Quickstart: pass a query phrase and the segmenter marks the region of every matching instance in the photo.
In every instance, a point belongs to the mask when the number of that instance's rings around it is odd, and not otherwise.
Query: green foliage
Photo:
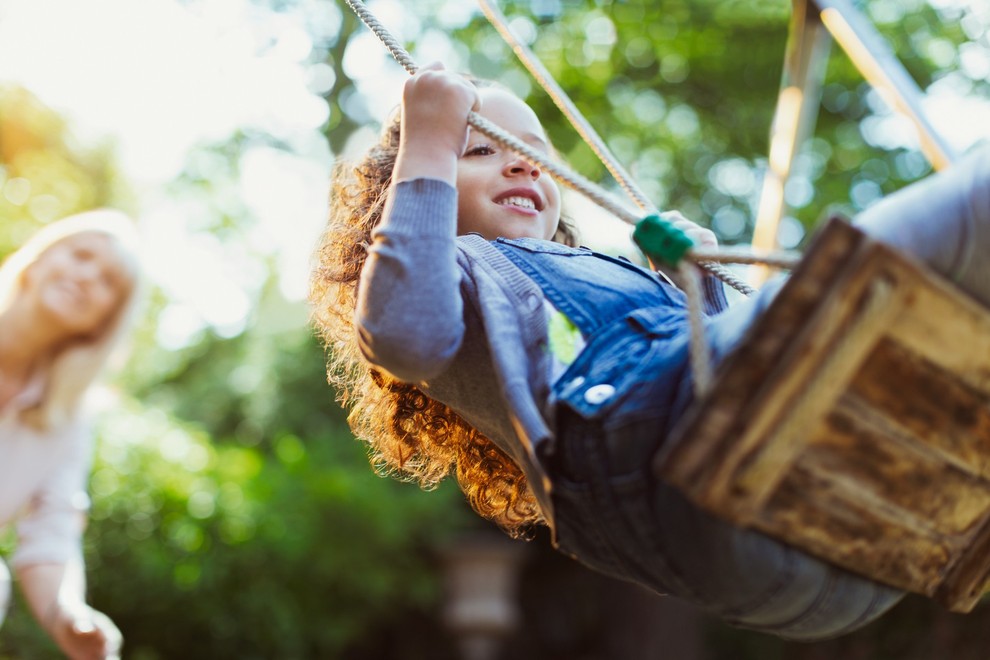
[[[20,87],[0,82],[0,220],[0,258],[17,247],[42,224],[75,212],[105,205],[115,195],[124,195],[124,191],[115,188],[118,184],[109,145],[84,150],[71,145],[72,136],[63,118],[41,103],[32,93]]]
[[[215,343],[209,360],[202,359],[161,389],[185,392],[184,422],[145,402],[122,400],[106,417],[91,485],[94,500],[89,561],[93,598],[126,632],[131,655],[138,658],[194,657],[285,658],[338,657],[385,625],[401,629],[404,613],[433,610],[439,595],[431,551],[458,524],[460,495],[447,488],[432,494],[375,476],[332,402],[323,377],[321,351],[306,333],[265,342],[271,349],[266,359],[254,353],[249,361],[264,373],[265,386],[240,395],[215,384],[242,355],[245,338]]]
[[[403,637],[412,619],[418,628],[439,625],[434,614],[440,594],[435,552],[444,539],[466,523],[461,495],[447,486],[432,493],[374,475],[360,445],[351,436],[324,380],[322,352],[308,333],[302,331],[260,342],[271,348],[265,359],[254,353],[249,359],[264,375],[265,387],[238,393],[218,385],[232,362],[243,357],[249,337],[213,342],[210,360],[203,358],[142,401],[121,393],[105,409],[99,429],[99,448],[91,479],[93,506],[86,545],[91,602],[109,614],[125,633],[128,658],[270,658],[357,657],[359,649]],[[33,657],[58,657],[51,645],[25,617],[22,605],[4,628],[2,652]],[[184,392],[183,419],[153,403],[159,397],[167,401],[174,392]],[[442,652],[435,639],[420,642]]]

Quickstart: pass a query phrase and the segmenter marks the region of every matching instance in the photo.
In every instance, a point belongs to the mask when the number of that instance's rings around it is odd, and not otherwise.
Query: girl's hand
[[[663,220],[671,223],[674,227],[680,230],[693,240],[696,246],[700,247],[713,249],[718,247],[717,237],[711,230],[700,226],[685,217],[678,211],[670,211],[659,214]]]
[[[51,623],[51,636],[70,660],[119,660],[122,641],[122,636],[119,630],[106,615],[85,605],[70,609],[59,607]]]
[[[402,100],[399,154],[393,175],[395,181],[425,176],[447,180],[452,183],[456,180],[456,163],[466,147],[468,134],[467,115],[480,105],[477,89],[461,75],[446,71],[440,63],[434,63],[423,67],[405,83]]]
[[[711,230],[700,226],[685,217],[678,211],[668,211],[660,214],[661,218],[683,232],[692,239],[697,247],[710,248],[718,248],[717,236]],[[662,264],[658,264],[650,260],[650,265],[670,282],[678,286],[682,285],[679,275],[675,269]]]

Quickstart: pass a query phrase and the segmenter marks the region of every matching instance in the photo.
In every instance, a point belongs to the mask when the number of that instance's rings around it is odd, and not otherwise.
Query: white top
[[[89,509],[89,500],[86,490],[92,451],[92,438],[88,426],[77,420],[53,429],[40,431],[22,423],[18,416],[21,411],[39,401],[44,391],[45,377],[38,376],[0,412],[0,527],[16,522],[18,543],[10,562],[15,566],[42,563],[59,563],[81,556],[82,514]]]

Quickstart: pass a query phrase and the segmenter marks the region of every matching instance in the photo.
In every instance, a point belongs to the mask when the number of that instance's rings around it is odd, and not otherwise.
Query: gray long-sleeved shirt
[[[397,183],[373,239],[359,285],[356,325],[359,344],[369,362],[405,382],[414,383],[431,397],[451,407],[513,459],[525,473],[548,523],[552,518],[547,477],[536,457],[536,447],[552,436],[544,415],[550,391],[546,320],[541,289],[479,235],[456,236],[457,191],[445,182],[429,178]]]

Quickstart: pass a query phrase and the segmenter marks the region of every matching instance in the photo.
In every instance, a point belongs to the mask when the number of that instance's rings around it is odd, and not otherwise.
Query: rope
[[[792,269],[797,265],[801,258],[800,254],[794,252],[780,251],[763,253],[754,251],[748,248],[742,250],[730,248],[720,248],[714,249],[698,247],[694,247],[690,252],[695,259],[716,262],[736,263],[749,265],[764,264],[783,269]]]
[[[517,39],[508,27],[508,20],[495,5],[487,0],[478,0],[478,4],[489,21],[500,34],[532,76],[542,87],[614,178],[641,210],[648,214],[658,214],[657,209],[610,150],[603,140],[527,45]],[[746,295],[752,295],[756,290],[720,264],[709,261],[699,261],[698,265],[710,272]]]
[[[362,21],[382,42],[396,61],[405,68],[410,75],[414,75],[418,71],[418,67],[414,61],[408,53],[382,24],[377,19],[360,0],[346,0],[347,4]]]
[[[693,388],[697,396],[701,396],[709,391],[713,379],[709,347],[706,340],[701,303],[703,298],[700,273],[694,264],[685,260],[680,262],[679,271],[685,290],[688,306],[688,312],[690,331],[689,355],[691,362],[693,378]]]
[[[757,290],[746,282],[737,276],[730,270],[718,263],[711,261],[697,261],[698,265],[712,273],[744,295],[751,296],[755,294]]]
[[[470,112],[467,118],[468,124],[498,143],[518,153],[565,185],[583,194],[598,205],[629,224],[635,225],[642,217],[620,203],[612,196],[584,177],[549,160],[542,154],[488,120],[474,112]],[[408,53],[360,0],[346,0],[347,4],[365,24],[382,42],[396,61],[400,64],[411,74],[417,73],[418,67]]]
[[[553,101],[619,184],[629,195],[640,209],[648,213],[654,213],[658,211],[611,152],[605,143],[538,59],[527,46],[518,40],[508,27],[508,20],[495,5],[485,0],[477,0],[484,14],[534,78],[548,94]]]
[[[584,177],[547,159],[544,155],[473,111],[468,114],[466,123],[501,145],[521,155],[566,186],[583,194],[602,208],[629,224],[638,226],[643,218],[620,203],[612,196]],[[682,267],[682,272],[688,273],[685,282],[693,282],[687,291],[692,330],[692,362],[695,366],[695,392],[700,396],[706,392],[710,378],[710,362],[703,336],[699,334],[700,340],[694,339],[695,329],[702,333],[701,289],[695,268]],[[642,209],[654,209],[587,122],[579,118],[580,114],[569,101],[564,103],[565,94],[560,90],[558,108],[562,103],[568,108],[565,113],[582,135],[603,161],[605,165]],[[735,286],[741,283],[748,295],[755,291],[715,262],[724,261],[767,263],[768,256],[761,257],[737,255],[728,257],[719,253],[707,253],[692,246],[680,251],[680,255],[671,259],[670,264],[684,266],[683,256]],[[415,74],[419,68],[408,53],[360,0],[346,0],[347,4],[374,34],[380,39],[394,59],[411,74]],[[550,79],[548,74],[540,67],[541,84]],[[672,228],[672,232],[684,233]]]
[[[608,193],[586,178],[548,159],[541,153],[476,113],[472,112],[468,114],[467,123],[498,143],[522,155],[565,185],[583,194],[602,208],[631,225],[636,225],[642,220],[642,216],[631,211]],[[413,75],[419,68],[409,54],[366,7],[361,0],[345,0],[347,4],[364,23],[382,42],[396,61]],[[747,263],[762,263],[785,268],[793,267],[798,260],[794,257],[769,254],[753,255],[708,251],[692,247],[685,256],[695,261]],[[619,178],[628,186],[635,186],[613,157],[612,166],[619,174]],[[637,202],[649,203],[641,193],[634,193]]]

